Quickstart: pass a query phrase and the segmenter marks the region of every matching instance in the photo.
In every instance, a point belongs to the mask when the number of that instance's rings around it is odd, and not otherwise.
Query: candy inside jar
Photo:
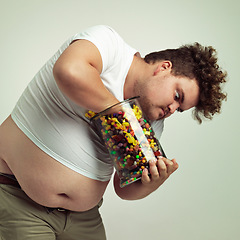
[[[120,186],[123,187],[140,179],[144,168],[149,168],[149,161],[156,158],[159,156],[165,156],[161,146],[156,138],[150,123],[145,117],[139,105],[136,97],[119,103],[92,117],[91,120],[99,130],[112,159],[114,163],[114,166],[120,179]],[[92,116],[92,111],[85,116]]]

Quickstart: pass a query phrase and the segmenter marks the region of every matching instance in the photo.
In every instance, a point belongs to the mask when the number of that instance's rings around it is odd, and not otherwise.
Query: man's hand
[[[152,189],[153,191],[155,190],[164,183],[167,178],[175,171],[177,170],[178,166],[178,165],[175,159],[171,160],[168,159],[163,157],[159,157],[157,161],[151,160],[150,159],[149,166],[149,171],[145,168],[142,174],[142,178],[141,180],[143,185],[147,187]],[[149,175],[150,172],[150,177]]]
[[[150,161],[149,164],[149,170],[145,169],[142,174],[142,179],[122,188],[119,187],[120,180],[117,174],[118,173],[115,173],[114,182],[115,191],[120,198],[128,200],[134,200],[141,199],[147,196],[153,192],[160,187],[173,172],[177,170],[178,166],[178,165],[175,159],[171,160],[161,157],[159,157],[157,161]]]

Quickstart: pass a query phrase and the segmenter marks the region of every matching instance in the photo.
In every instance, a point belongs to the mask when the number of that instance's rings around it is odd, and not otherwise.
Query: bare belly
[[[22,188],[29,197],[36,202],[44,206],[51,207],[60,207],[75,211],[85,211],[95,206],[101,199],[109,182],[102,182],[88,178],[66,167],[46,154],[31,141],[26,136],[16,125],[10,117],[0,126],[0,172],[14,174]]]

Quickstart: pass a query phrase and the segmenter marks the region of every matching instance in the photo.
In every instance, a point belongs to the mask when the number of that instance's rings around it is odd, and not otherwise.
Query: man
[[[163,120],[177,110],[182,112],[195,107],[195,116],[201,123],[201,115],[210,118],[221,110],[221,102],[226,96],[221,91],[221,83],[225,82],[226,74],[221,71],[216,62],[215,51],[211,47],[205,48],[198,44],[183,47],[179,49],[152,53],[142,59],[137,51],[126,44],[122,39],[112,28],[105,26],[94,26],[70,38],[42,68],[29,84],[18,102],[12,113],[1,126],[0,131],[0,236],[4,239],[46,239],[105,239],[104,227],[98,209],[101,204],[101,200],[113,172],[112,162],[98,135],[85,114],[88,110],[99,112],[123,100],[136,96],[140,96],[140,104],[150,121],[157,137],[160,138],[163,127]],[[114,180],[115,190],[119,197],[131,200],[143,198],[155,191],[178,167],[176,160],[170,160],[159,157],[157,161],[150,161],[148,170],[143,171],[142,179],[123,188],[119,188],[119,177],[115,173]]]

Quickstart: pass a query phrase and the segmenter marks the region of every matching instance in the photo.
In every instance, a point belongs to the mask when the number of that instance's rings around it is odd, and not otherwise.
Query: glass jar
[[[152,159],[156,160],[158,156],[165,156],[162,148],[155,135],[150,123],[144,115],[137,100],[138,97],[134,97],[123,101],[110,107],[94,116],[91,120],[100,132],[111,157],[114,163],[114,166],[120,179],[120,186],[123,187],[140,179],[144,168],[149,168],[149,161]]]

